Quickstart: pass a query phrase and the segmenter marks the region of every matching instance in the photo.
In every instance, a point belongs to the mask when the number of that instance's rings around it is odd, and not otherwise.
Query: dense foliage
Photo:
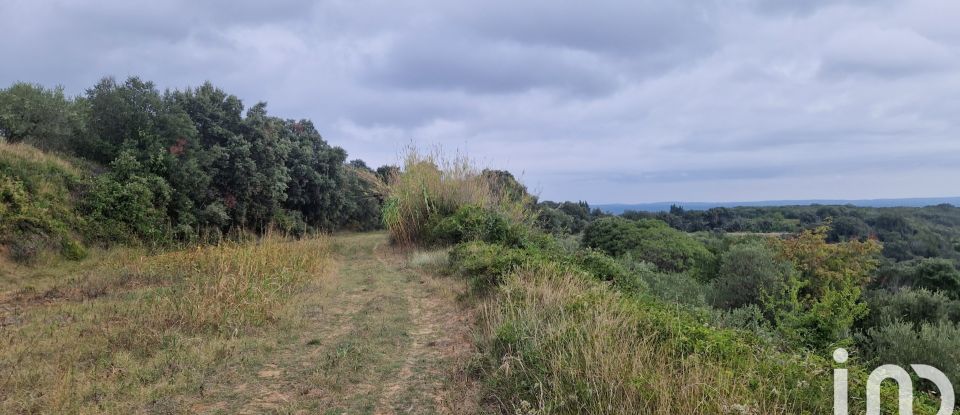
[[[21,83],[0,91],[0,135],[9,143],[25,143],[57,154],[84,168],[68,167],[72,175],[32,173],[30,168],[2,168],[31,162],[11,153],[1,159],[3,195],[2,209],[18,213],[4,216],[0,225],[5,241],[50,239],[52,228],[86,243],[139,242],[153,245],[202,237],[216,239],[224,234],[277,228],[295,235],[311,230],[356,229],[366,230],[379,227],[380,202],[374,182],[382,177],[359,160],[348,163],[346,151],[326,143],[309,120],[290,120],[269,115],[263,102],[246,109],[239,99],[207,83],[197,88],[160,92],[153,84],[134,77],[122,82],[107,77],[75,99],[64,96],[62,90]],[[34,203],[23,202],[24,197],[35,198],[44,186],[57,186],[58,207],[68,215],[30,212]],[[63,218],[78,218],[62,224]],[[36,181],[50,181],[42,186]]]
[[[714,254],[709,251],[705,245],[687,234],[671,228],[664,222],[653,220],[630,221],[622,218],[611,217],[599,219],[587,226],[583,233],[582,246],[601,250],[615,257],[630,253],[635,259],[652,263],[665,272],[689,272],[693,275],[700,276],[709,273],[715,262]]]
[[[945,370],[953,378],[960,377],[950,350],[960,348],[960,341],[954,334],[960,326],[957,301],[960,297],[960,208],[944,204],[922,208],[876,208],[814,205],[806,206],[718,208],[692,212],[675,205],[668,213],[626,212],[618,217],[599,214],[588,219],[582,234],[565,237],[581,239],[583,246],[594,247],[618,258],[632,273],[636,286],[663,300],[708,310],[726,325],[761,328],[778,341],[802,349],[828,350],[837,346],[856,347],[870,363],[926,363]],[[700,244],[715,256],[714,268],[702,268],[698,275],[656,259],[665,250],[681,251]],[[656,238],[641,231],[653,222],[673,228],[684,238]]]
[[[668,223],[674,228],[687,232],[714,231],[768,233],[793,233],[830,223],[828,240],[832,242],[854,239],[861,240],[874,238],[883,243],[883,256],[895,261],[938,257],[960,261],[960,208],[949,205],[939,205],[920,208],[875,208],[850,206],[809,205],[804,206],[714,208],[703,211],[686,210],[676,205],[668,212],[653,213],[647,212],[625,212],[622,216],[629,219],[656,218]]]

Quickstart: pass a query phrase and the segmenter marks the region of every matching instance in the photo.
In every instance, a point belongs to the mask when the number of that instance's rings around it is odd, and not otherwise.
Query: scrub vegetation
[[[161,92],[144,80],[106,78],[78,97],[66,97],[60,89],[20,83],[0,91],[0,361],[0,413],[247,413],[762,414],[832,413],[833,349],[849,349],[850,391],[862,391],[870,368],[883,364],[929,364],[960,380],[960,208],[950,206],[874,209],[849,206],[800,206],[687,211],[677,205],[668,212],[608,215],[584,202],[539,201],[508,171],[478,168],[467,156],[409,150],[398,166],[370,167],[325,141],[310,121],[269,116],[263,102],[245,110],[240,100],[208,83],[196,88]],[[935,414],[939,399],[928,384],[917,383],[916,413]],[[851,392],[851,410],[863,412],[862,394]],[[885,386],[884,405],[894,405],[892,385]]]

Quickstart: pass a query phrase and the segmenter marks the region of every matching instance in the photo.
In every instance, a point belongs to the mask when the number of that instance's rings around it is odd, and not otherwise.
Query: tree
[[[287,189],[285,208],[302,212],[305,219],[310,226],[323,229],[336,229],[346,218],[344,184],[345,176],[342,171],[347,155],[343,148],[330,146],[318,133],[311,122],[305,120],[297,121],[287,120],[282,131],[289,137],[291,148],[287,161],[290,179]]]
[[[732,309],[754,304],[760,305],[765,295],[773,295],[783,292],[788,281],[794,271],[791,264],[777,257],[776,253],[763,242],[754,242],[735,245],[722,255],[717,277],[712,283],[712,302],[716,307]]]
[[[12,143],[25,142],[43,149],[64,151],[70,148],[73,135],[82,129],[81,119],[72,100],[65,98],[62,87],[47,89],[39,85],[24,83],[16,83],[6,89],[0,90],[0,137],[5,137],[7,141]]]
[[[824,226],[805,231],[796,236],[778,241],[774,246],[781,258],[790,261],[799,274],[789,280],[784,291],[766,299],[765,306],[775,316],[778,326],[788,338],[801,345],[816,348],[827,348],[835,343],[849,341],[850,329],[856,321],[866,315],[867,307],[860,300],[862,290],[869,280],[877,265],[881,246],[876,240],[854,241],[831,244],[827,243],[828,227]]]
[[[828,236],[828,241],[833,242],[845,241],[852,239],[857,239],[862,240],[868,238],[871,234],[869,226],[860,218],[852,216],[842,216],[831,221],[831,229]]]

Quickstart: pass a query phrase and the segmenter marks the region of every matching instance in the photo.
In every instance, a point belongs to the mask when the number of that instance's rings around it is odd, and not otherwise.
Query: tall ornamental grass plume
[[[405,155],[402,172],[388,179],[386,199],[383,210],[383,220],[394,241],[402,245],[409,245],[420,242],[431,221],[453,214],[461,207],[470,205],[499,212],[518,222],[528,222],[531,217],[529,209],[532,199],[521,186],[495,190],[488,176],[482,170],[477,168],[471,159],[460,153],[450,157],[438,149],[428,153],[410,147]]]

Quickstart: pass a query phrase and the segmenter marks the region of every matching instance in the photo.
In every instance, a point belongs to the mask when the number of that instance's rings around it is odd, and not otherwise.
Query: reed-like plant
[[[402,171],[394,177],[388,179],[386,190],[387,196],[383,210],[383,220],[395,242],[405,245],[419,242],[431,221],[450,215],[462,206],[471,205],[499,212],[514,220],[522,222],[530,219],[528,206],[531,199],[526,193],[513,190],[495,190],[488,179],[471,159],[459,153],[449,157],[438,149],[431,152],[423,152],[411,147],[405,155]]]

